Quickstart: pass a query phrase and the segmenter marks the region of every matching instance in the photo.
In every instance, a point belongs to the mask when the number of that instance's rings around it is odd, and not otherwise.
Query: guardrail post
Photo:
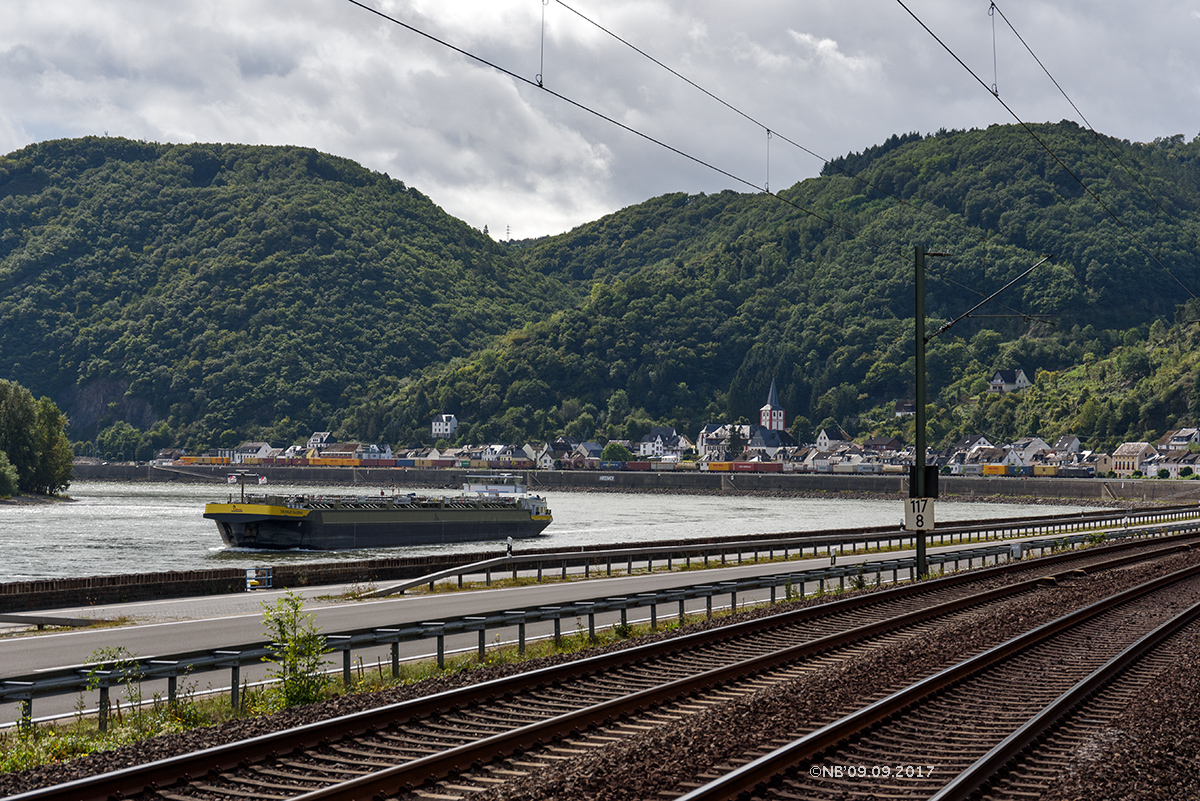
[[[25,731],[31,730],[33,717],[32,708],[32,694],[20,698],[20,710],[18,722],[18,729]]]
[[[382,639],[378,641],[390,643],[391,671],[392,678],[395,679],[399,677],[399,631],[396,629],[388,629],[376,629],[375,634]],[[395,635],[395,639],[391,639],[391,635]]]
[[[596,639],[595,632],[595,611],[593,602],[578,602],[574,605],[578,608],[586,609],[588,618],[588,623],[589,641],[593,641]]]
[[[335,650],[342,652],[342,675],[343,685],[348,688],[352,683],[350,635],[330,635],[325,638]]]
[[[241,652],[237,651],[225,651],[219,650],[214,652],[216,656],[230,657],[230,659],[219,664],[219,666],[226,666],[230,667],[231,675],[231,708],[236,711],[240,710],[240,668],[241,664],[240,660]]]
[[[172,706],[176,705],[177,699],[178,672],[173,670],[167,674],[168,692],[168,705]],[[177,667],[178,662],[165,660],[151,660],[148,665],[165,665]]]
[[[424,622],[420,624],[424,629],[436,631],[436,651],[437,665],[440,671],[445,668],[445,639],[444,628],[445,624],[442,622]]]
[[[682,625],[685,619],[686,614],[685,605],[685,599],[681,598],[678,603],[679,603],[679,607],[678,612],[679,623]]]
[[[101,734],[106,733],[107,730],[110,696],[109,686],[103,679],[99,686],[98,721],[98,730]]]
[[[33,696],[32,689],[27,692],[18,692],[11,697],[19,701],[19,714],[17,722],[17,727],[19,731],[29,731],[32,727],[32,704]],[[4,681],[4,685],[19,687],[24,686],[32,688],[34,682]]]
[[[562,643],[561,626],[561,617],[557,616],[553,619],[554,629],[554,643],[556,648],[561,648]]]
[[[711,620],[713,615],[712,594],[705,595],[706,605],[706,619]]]

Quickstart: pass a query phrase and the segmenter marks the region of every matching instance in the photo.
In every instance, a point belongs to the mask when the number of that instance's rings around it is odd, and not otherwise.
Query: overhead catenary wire
[[[587,23],[674,76],[724,107],[766,132],[769,141],[771,137],[776,137],[846,176],[918,213],[945,223],[973,237],[983,240],[988,238],[985,233],[971,227],[958,224],[949,212],[939,213],[906,200],[863,177],[846,169],[840,165],[792,139],[708,89],[607,27],[594,20],[562,0],[556,0],[557,4]]]
[[[770,159],[770,139],[775,136],[865,186],[890,198],[899,204],[931,218],[937,219],[982,241],[988,240],[987,234],[972,227],[960,225],[954,220],[949,212],[939,214],[910,202],[875,184],[862,176],[852,172],[788,137],[779,133],[763,122],[695,81],[635,44],[562,0],[555,0],[558,4],[586,23],[597,29],[726,108],[764,131],[767,139],[767,181],[765,185],[769,193]],[[930,269],[930,276],[984,298],[984,293]],[[996,303],[1024,319],[1029,320],[1034,317],[1019,311],[1001,302]]]
[[[577,109],[583,111],[647,141],[754,190],[768,195],[782,202],[882,251],[891,249],[873,240],[860,230],[854,230],[824,215],[769,190],[769,185],[759,186],[751,181],[605,114],[546,86],[541,73],[533,80],[394,17],[357,0],[346,0],[351,4],[526,85],[539,89]],[[598,25],[596,26],[608,33],[740,115],[760,126],[768,133],[768,148],[770,135],[776,135],[826,163],[831,163],[798,143],[774,131],[669,67]],[[914,205],[883,190],[837,165],[832,165],[847,175],[895,199],[900,203],[927,215],[937,217],[925,209]],[[976,230],[959,225],[943,217],[942,220],[981,239],[987,239]],[[952,280],[948,282],[982,297],[983,293]],[[1029,319],[1028,315],[1005,306],[1022,318]],[[558,0],[559,4],[587,20],[575,10]]]
[[[993,97],[1073,180],[1137,243],[1150,258],[1154,261],[1193,299],[1197,299],[1197,295],[1159,258],[1092,188],[1087,185],[1021,117],[996,93]],[[935,33],[905,4],[904,0],[895,1],[973,78],[991,94],[991,90],[983,79],[973,70]]]
[[[1149,188],[1112,147],[1108,137],[1099,133],[1034,51],[1003,12],[1003,10],[992,1],[992,8],[1000,17],[1068,103],[1077,114],[1093,137],[1105,148],[1113,159],[1122,169],[1139,187],[1150,201],[1162,212],[1187,236],[1200,248],[1200,239],[1172,213],[1162,205]]]
[[[855,238],[868,242],[880,250],[888,250],[884,246],[874,242],[862,232],[849,228],[828,217],[740,176],[642,131],[637,129],[585,104],[480,56],[457,46],[357,0],[345,0],[351,4],[478,63],[482,64],[515,80],[544,92],[577,109],[600,119],[644,140],[724,176],[759,193],[766,194]]]

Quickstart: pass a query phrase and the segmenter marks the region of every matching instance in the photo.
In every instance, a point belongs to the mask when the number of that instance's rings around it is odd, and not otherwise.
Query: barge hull
[[[267,514],[210,511],[204,515],[216,522],[223,541],[230,547],[276,550],[339,550],[384,548],[460,542],[532,538],[539,535],[551,522],[549,515],[531,515],[528,511],[514,508],[482,512],[478,510],[382,509],[365,512],[361,510],[310,510],[304,517],[283,517]]]

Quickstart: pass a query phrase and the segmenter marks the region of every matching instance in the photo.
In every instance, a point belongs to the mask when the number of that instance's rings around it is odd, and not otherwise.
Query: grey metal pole
[[[915,250],[915,401],[916,408],[915,433],[915,450],[914,495],[918,498],[926,498],[925,475],[926,453],[926,419],[925,296],[924,277],[926,252],[924,246],[918,245]],[[917,575],[921,576],[927,573],[926,539],[924,531],[916,531],[916,549]]]

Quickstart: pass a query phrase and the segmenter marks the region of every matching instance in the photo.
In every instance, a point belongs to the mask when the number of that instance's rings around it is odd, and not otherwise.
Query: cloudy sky
[[[661,193],[785,188],[820,171],[821,160],[791,146],[781,135],[828,159],[870,146],[898,133],[1014,122],[1008,112],[905,10],[906,6],[1026,122],[1079,118],[987,0],[775,0],[418,0],[361,0],[365,4],[518,75],[524,83],[342,0],[6,0],[0,34],[0,154],[51,138],[104,134],[165,142],[228,142],[302,145],[350,158],[416,187],[449,212],[497,237],[522,238],[560,232]],[[1200,133],[1200,0],[1005,0],[997,6],[1097,130],[1133,141]],[[735,176],[725,175],[662,148],[530,85],[540,73],[544,87]],[[779,134],[774,137],[586,21],[611,31]]]

